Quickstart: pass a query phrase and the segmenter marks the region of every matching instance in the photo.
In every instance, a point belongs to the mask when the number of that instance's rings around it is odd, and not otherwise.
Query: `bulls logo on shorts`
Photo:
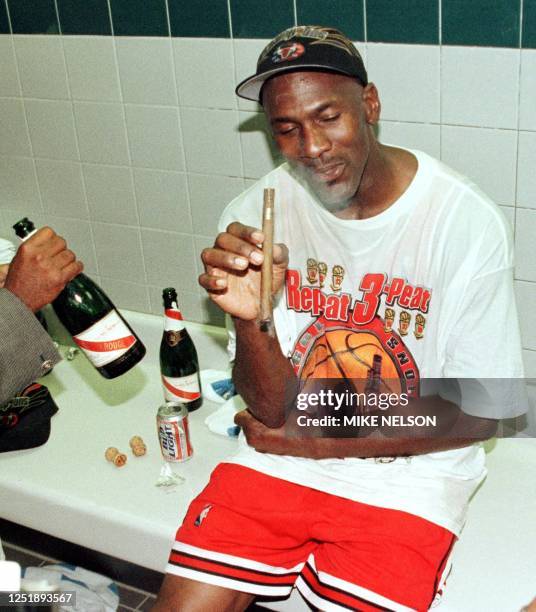
[[[208,514],[212,507],[211,505],[207,505],[201,512],[197,517],[194,522],[194,525],[197,527],[201,526],[202,523]]]

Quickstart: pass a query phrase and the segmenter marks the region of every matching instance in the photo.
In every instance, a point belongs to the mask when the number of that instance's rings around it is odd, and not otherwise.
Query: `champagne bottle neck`
[[[176,304],[177,303],[173,303],[171,307],[166,307],[165,310],[164,331],[179,331],[184,329],[185,327],[183,320],[182,314]]]

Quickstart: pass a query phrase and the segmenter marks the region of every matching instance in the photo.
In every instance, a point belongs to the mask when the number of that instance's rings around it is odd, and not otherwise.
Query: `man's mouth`
[[[310,168],[310,170],[315,179],[328,183],[332,182],[338,179],[342,174],[345,168],[344,162],[338,162],[338,163],[325,166]]]

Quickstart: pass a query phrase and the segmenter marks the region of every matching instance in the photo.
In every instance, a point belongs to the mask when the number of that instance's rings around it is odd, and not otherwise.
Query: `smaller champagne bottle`
[[[183,318],[177,304],[177,294],[175,288],[167,288],[162,291],[165,313],[164,331],[160,349],[160,367],[165,399],[170,402],[179,402],[185,404],[190,413],[202,405],[202,399],[198,358],[194,344],[184,325]]]
[[[80,273],[68,283],[52,303],[53,309],[61,322],[90,361],[103,377],[112,379],[128,371],[142,359],[146,351],[145,347],[129,325],[117,310],[112,302],[97,284],[84,274]],[[24,218],[13,226],[17,235],[23,241],[31,236],[35,231],[34,225],[28,218]]]

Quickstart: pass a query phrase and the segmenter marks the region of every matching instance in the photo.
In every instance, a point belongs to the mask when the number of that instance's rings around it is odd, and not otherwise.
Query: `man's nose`
[[[311,126],[303,131],[302,140],[302,152],[305,157],[314,158],[318,157],[331,148],[331,143],[321,129],[315,126]]]

